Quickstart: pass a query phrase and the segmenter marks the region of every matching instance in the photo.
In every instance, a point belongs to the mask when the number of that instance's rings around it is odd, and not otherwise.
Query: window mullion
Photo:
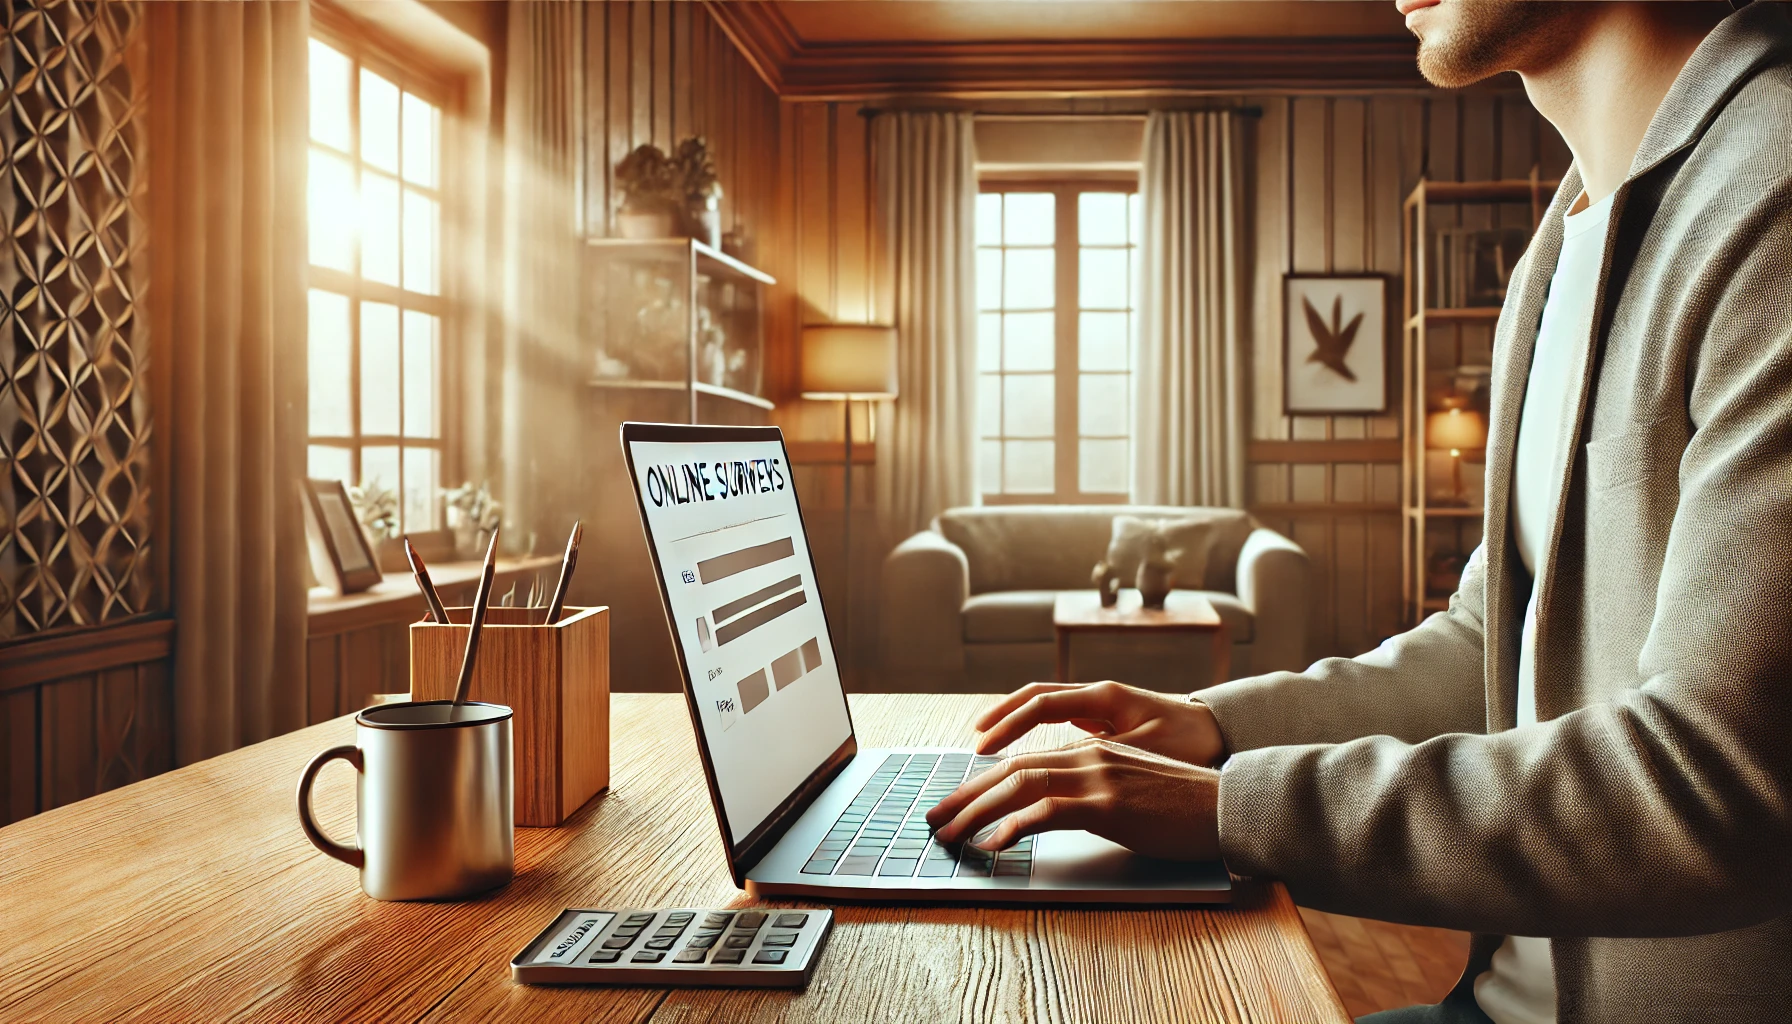
[[[1055,352],[1054,499],[1061,502],[1075,501],[1080,489],[1077,458],[1078,404],[1077,372],[1078,364],[1077,314],[1079,261],[1078,254],[1077,190],[1069,187],[1055,188]]]

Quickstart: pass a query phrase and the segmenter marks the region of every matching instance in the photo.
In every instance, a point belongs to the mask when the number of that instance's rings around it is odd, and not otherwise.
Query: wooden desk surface
[[[294,790],[300,769],[313,752],[353,739],[351,719],[341,718],[0,827],[0,1020],[680,1020],[1038,1020],[1345,1021],[1347,1017],[1283,888],[1248,886],[1230,909],[1121,911],[843,906],[813,984],[803,992],[528,987],[510,981],[507,960],[563,906],[749,905],[728,877],[684,704],[679,695],[621,694],[614,696],[614,785],[558,829],[518,829],[516,881],[491,897],[459,904],[378,903],[361,895],[353,870],[313,850],[295,822]],[[856,729],[865,745],[965,743],[969,715],[989,698],[940,695],[871,695],[852,698]],[[336,837],[352,836],[353,771],[339,764],[325,770],[315,793],[320,822]]]

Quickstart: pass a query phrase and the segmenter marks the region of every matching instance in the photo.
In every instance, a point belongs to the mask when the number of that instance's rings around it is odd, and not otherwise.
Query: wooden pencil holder
[[[546,608],[488,608],[468,699],[506,705],[513,709],[514,819],[517,826],[557,826],[608,784],[610,747],[609,608],[566,608],[558,623],[544,624]],[[453,699],[469,628],[470,607],[447,608],[450,623],[418,622],[410,627],[411,696],[413,700]]]

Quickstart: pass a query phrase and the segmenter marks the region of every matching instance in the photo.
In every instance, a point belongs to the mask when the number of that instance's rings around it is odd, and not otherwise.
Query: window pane
[[[308,462],[307,473],[310,478],[328,480],[338,480],[348,483],[353,482],[351,450],[347,448],[321,445],[310,445],[308,453]]]
[[[1049,374],[1028,374],[1024,375],[1006,375],[1003,379],[1003,434],[1012,437],[1049,437],[1053,436],[1054,412],[1054,377]]]
[[[1129,492],[1129,465],[1128,444],[1126,440],[1085,440],[1079,441],[1079,490],[1088,493],[1115,493],[1124,494]]]
[[[978,308],[985,310],[1002,308],[1002,254],[1000,249],[978,249],[977,254],[976,272],[977,278],[976,287],[978,298]]]
[[[311,288],[308,294],[308,365],[309,385],[308,431],[310,435],[346,437],[353,433],[351,397],[351,346],[350,299],[346,296]]]
[[[1010,309],[1051,309],[1054,304],[1054,252],[1049,249],[1007,250],[1004,285],[1002,295],[1004,307]]]
[[[309,44],[309,106],[310,136],[314,140],[347,153],[351,146],[350,91],[352,65],[348,57],[317,39],[310,39]]]
[[[438,292],[437,267],[437,238],[439,223],[439,206],[438,201],[407,189],[404,196],[403,253],[403,288],[432,296]]]
[[[1089,436],[1123,436],[1129,434],[1129,374],[1093,374],[1079,374],[1079,434]]]
[[[309,155],[307,200],[309,260],[314,265],[351,272],[354,266],[357,198],[353,167],[347,160],[313,148]]]
[[[362,477],[359,483],[365,488],[375,488],[390,492],[397,498],[401,488],[399,462],[399,450],[396,446],[365,447],[362,452]],[[382,538],[370,529],[369,534],[376,544]]]
[[[1054,368],[1055,340],[1055,314],[1050,313],[1005,314],[1003,369],[1008,371],[1049,370]]]
[[[362,274],[368,279],[395,286],[400,284],[399,266],[400,208],[399,186],[396,179],[372,172],[364,172],[362,180],[362,229],[363,233]]]
[[[399,130],[399,91],[397,85],[364,67],[361,72],[361,135],[362,159],[369,164],[395,174],[399,171],[398,161],[400,137]]]
[[[1001,315],[994,313],[980,313],[978,320],[978,370],[983,371],[995,371],[1001,369]]]
[[[1129,220],[1131,228],[1131,243],[1136,246],[1143,243],[1142,219],[1142,199],[1138,193],[1134,193],[1129,196]]]
[[[403,451],[404,491],[402,502],[403,528],[406,532],[427,530],[435,527],[435,498],[439,480],[440,453],[436,449],[422,448],[408,448]]]
[[[404,433],[406,437],[437,438],[440,430],[439,398],[441,394],[439,321],[436,316],[406,309],[403,313],[403,352]]]
[[[1005,197],[1004,224],[1004,245],[1052,245],[1055,237],[1055,196],[1050,193],[1007,193]]]
[[[411,93],[405,93],[402,100],[403,123],[403,178],[412,183],[432,188],[437,186],[437,164],[439,121],[439,110]]]
[[[399,308],[390,304],[363,302],[362,307],[361,334],[361,430],[364,435],[397,435],[400,431],[399,401],[400,391]],[[388,482],[395,487],[397,482],[395,474]]]
[[[1083,245],[1126,245],[1128,240],[1128,224],[1127,195],[1123,193],[1096,193],[1092,192],[1079,195],[1079,242]]]
[[[999,436],[1001,432],[1001,374],[979,374],[978,385],[978,412],[979,436],[985,438]]]
[[[1128,279],[1128,249],[1088,249],[1080,249],[1079,305],[1084,308],[1103,309],[1126,309],[1131,307]]]
[[[1128,370],[1130,366],[1130,337],[1128,327],[1129,314],[1123,313],[1098,313],[1084,312],[1079,315],[1079,368],[1083,370]]]
[[[1054,489],[1054,443],[1050,441],[1005,441],[1004,446],[1004,491],[1011,493],[1051,493]]]
[[[987,494],[1001,493],[1001,441],[986,440],[979,443],[978,450],[978,485],[981,492]]]
[[[1002,195],[998,193],[980,193],[977,198],[976,217],[976,245],[998,245],[1001,241],[1001,211]]]

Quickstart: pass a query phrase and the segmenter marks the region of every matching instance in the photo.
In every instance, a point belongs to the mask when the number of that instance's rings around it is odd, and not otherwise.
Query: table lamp
[[[1486,442],[1486,426],[1477,412],[1453,406],[1430,414],[1426,424],[1427,447],[1434,450],[1448,450],[1452,460],[1454,504],[1466,505],[1463,489],[1461,464],[1464,451],[1483,448]]]
[[[844,472],[843,563],[845,598],[842,603],[842,632],[845,650],[851,651],[850,616],[852,473],[852,402],[896,398],[898,391],[897,358],[897,331],[891,326],[856,324],[805,325],[802,335],[801,396],[807,399],[842,401],[844,410]]]

